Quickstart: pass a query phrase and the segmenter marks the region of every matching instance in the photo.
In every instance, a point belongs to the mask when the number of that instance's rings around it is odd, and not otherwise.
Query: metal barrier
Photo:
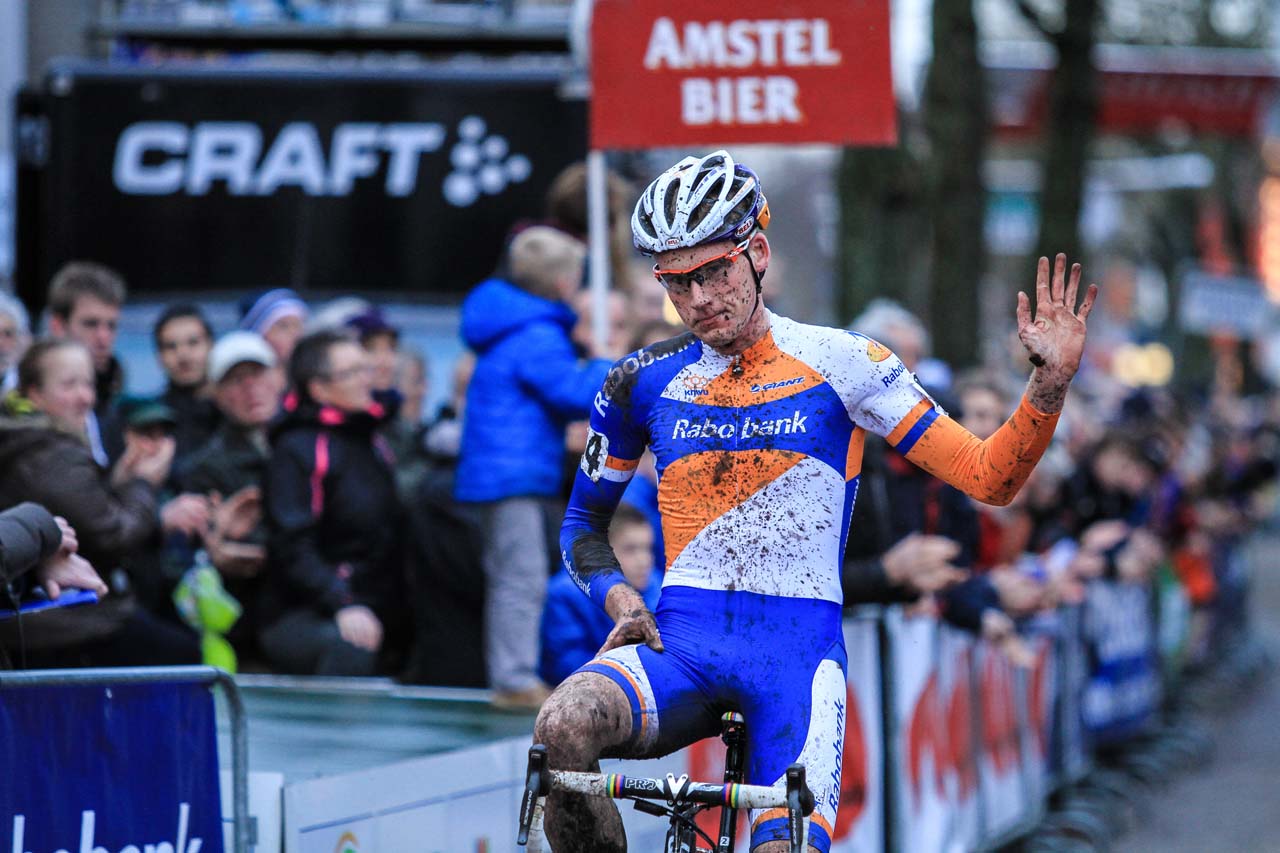
[[[230,715],[232,741],[233,841],[235,853],[250,853],[255,840],[248,804],[248,748],[247,729],[243,704],[233,677],[223,670],[206,666],[172,666],[166,667],[79,669],[14,671],[0,672],[0,690],[32,687],[103,686],[176,683],[198,683],[221,688],[227,701]]]
[[[885,799],[883,815],[886,851],[996,850],[1035,830],[1047,816],[1050,795],[1078,783],[1090,772],[1092,744],[1122,742],[1146,729],[1156,718],[1159,702],[1156,632],[1151,620],[1147,589],[1101,580],[1093,584],[1085,605],[1063,607],[1023,633],[1037,654],[1031,669],[1016,669],[988,643],[928,617],[910,618],[901,607],[860,608],[861,618],[874,618],[879,622]],[[832,850],[863,849],[837,844]]]

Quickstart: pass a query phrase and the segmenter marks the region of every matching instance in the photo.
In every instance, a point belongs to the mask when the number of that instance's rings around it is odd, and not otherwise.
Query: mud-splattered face
[[[709,261],[708,267],[726,265],[705,276],[690,276],[684,286],[668,288],[668,294],[681,319],[690,330],[708,345],[720,350],[731,349],[748,328],[758,305],[756,279],[751,270],[752,264],[761,276],[767,267],[770,253],[767,239],[761,234],[755,234],[746,252],[732,259],[722,257],[733,248],[733,242],[729,240],[683,249],[672,250],[655,255],[656,266],[660,269],[692,270]]]

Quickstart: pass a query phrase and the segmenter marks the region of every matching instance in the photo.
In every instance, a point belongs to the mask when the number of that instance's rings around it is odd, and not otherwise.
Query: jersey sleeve
[[[647,443],[642,417],[634,409],[635,375],[626,373],[616,364],[592,404],[587,442],[576,473],[569,503],[561,529],[560,540],[562,559],[576,585],[603,609],[608,592],[614,585],[625,582],[617,559],[608,541],[608,526],[623,493],[634,474]]]
[[[998,430],[985,440],[981,440],[948,416],[942,415],[917,437],[905,455],[908,460],[963,492],[985,503],[1004,506],[1011,502],[1028,478],[1051,441],[1059,415],[1039,412],[1024,397],[1014,413]]]
[[[1039,412],[1024,399],[1009,420],[985,441],[977,438],[938,406],[896,355],[870,338],[851,332],[853,367],[851,414],[856,422],[886,439],[889,445],[919,467],[970,496],[989,504],[1006,505],[1014,498],[1047,448],[1059,416]]]
[[[852,380],[847,384],[849,398],[846,402],[854,421],[869,431],[887,439],[891,445],[905,454],[938,417],[945,415],[900,359],[883,345],[856,332],[846,335],[852,361]]]

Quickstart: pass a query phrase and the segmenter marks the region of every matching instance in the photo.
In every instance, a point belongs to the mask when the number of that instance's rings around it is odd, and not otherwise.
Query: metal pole
[[[608,342],[608,303],[610,256],[609,247],[609,229],[607,199],[607,168],[603,151],[592,149],[587,156],[587,176],[589,239],[589,263],[593,341],[598,351],[603,351]]]
[[[232,769],[234,842],[236,853],[249,853],[257,841],[256,832],[249,813],[248,772],[248,735],[243,701],[233,677],[221,669],[211,668],[215,674],[216,684],[222,687],[229,706],[232,730]]]

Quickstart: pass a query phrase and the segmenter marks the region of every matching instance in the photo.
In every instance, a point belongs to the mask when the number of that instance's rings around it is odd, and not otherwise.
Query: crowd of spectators
[[[216,333],[198,304],[170,305],[154,324],[154,351],[168,383],[156,398],[126,398],[115,336],[128,289],[120,274],[90,261],[70,262],[50,282],[44,334],[35,337],[23,303],[0,293],[0,511],[33,501],[61,520],[77,561],[71,578],[100,590],[102,601],[60,620],[30,620],[24,661],[41,666],[189,664],[210,658],[209,635],[227,641],[241,669],[297,674],[388,675],[419,683],[490,687],[498,707],[536,708],[552,686],[592,656],[612,627],[560,566],[557,532],[571,476],[587,440],[586,417],[613,359],[683,331],[664,319],[661,287],[624,254],[614,259],[607,340],[595,342],[587,320],[582,174],[572,172],[554,187],[547,220],[516,226],[495,276],[475,286],[462,306],[461,336],[470,351],[454,367],[448,403],[424,418],[427,368],[423,355],[404,348],[395,318],[356,296],[314,305],[283,287],[244,297],[237,328]],[[999,643],[1015,661],[1027,657],[1015,630],[1019,621],[1080,595],[1094,577],[1145,585],[1163,570],[1183,585],[1199,616],[1197,655],[1207,655],[1223,566],[1262,511],[1259,499],[1275,481],[1280,411],[1266,399],[1215,386],[1200,403],[1162,388],[1132,391],[1110,379],[1104,358],[1092,358],[1069,398],[1054,446],[1010,507],[986,507],[915,468],[880,441],[868,440],[844,566],[845,603],[906,602]],[[898,305],[878,300],[849,325],[896,351],[942,405],[981,438],[992,433],[1016,406],[1025,378],[1002,368],[960,372],[928,356],[928,336],[918,321]],[[654,606],[665,566],[653,459],[645,455],[609,532],[624,573]],[[233,624],[202,623],[192,595],[233,602]]]

